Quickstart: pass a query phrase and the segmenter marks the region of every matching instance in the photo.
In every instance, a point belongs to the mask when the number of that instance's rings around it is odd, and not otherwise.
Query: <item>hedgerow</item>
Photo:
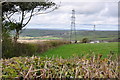
[[[6,41],[2,42],[2,57],[5,58],[9,58],[23,56],[30,56],[39,54],[44,52],[52,48],[58,47],[58,46],[66,44],[69,44],[69,41],[61,40],[54,40],[41,42],[31,43],[18,43],[14,44],[13,42],[9,40],[4,40]]]
[[[81,57],[83,58],[78,57],[70,58],[71,59],[55,58],[54,57],[50,58],[46,57],[46,58],[36,56],[28,57],[15,57],[8,59],[1,59],[2,63],[2,71],[3,73],[2,78],[6,78],[13,79],[13,78],[18,79],[27,79],[44,78],[119,78],[118,73],[119,75],[118,64],[117,60],[112,60],[109,58],[102,58],[101,59],[102,55],[97,55],[99,56],[93,56],[89,58]]]

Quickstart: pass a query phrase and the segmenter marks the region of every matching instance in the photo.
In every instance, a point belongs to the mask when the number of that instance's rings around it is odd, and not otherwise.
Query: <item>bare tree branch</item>
[[[2,0],[4,1],[0,1],[0,5],[1,4],[5,2],[7,2],[7,0]]]
[[[51,12],[57,9],[58,9],[59,6],[56,6],[55,8],[50,11],[42,13],[35,13],[23,19],[26,19],[30,17],[31,16],[33,16],[41,14],[46,14]]]
[[[5,15],[6,17],[9,21],[10,22],[12,22],[6,13]]]
[[[21,23],[20,22],[21,26],[22,26],[24,18],[24,11],[22,11],[22,15],[20,16],[22,16]]]
[[[8,18],[10,19],[13,14],[14,16],[14,13],[12,13]]]
[[[24,27],[28,24],[31,19],[33,15],[32,14],[34,10],[35,9],[32,9],[31,14],[28,20],[23,26]]]
[[[28,72],[26,73],[28,74],[26,74],[24,79],[28,79],[27,78],[33,67],[33,65],[31,65]]]

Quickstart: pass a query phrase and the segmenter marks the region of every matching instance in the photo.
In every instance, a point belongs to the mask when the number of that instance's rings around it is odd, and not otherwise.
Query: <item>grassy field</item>
[[[103,43],[89,44],[71,44],[65,45],[55,48],[51,49],[44,53],[39,55],[40,56],[44,56],[42,57],[46,56],[51,57],[54,55],[54,57],[60,57],[61,56],[63,58],[67,58],[75,56],[83,56],[88,54],[89,55],[97,54],[101,54],[104,56],[102,57],[107,57],[108,54],[112,53],[117,54],[118,52],[118,43],[117,42],[113,42],[111,43]]]

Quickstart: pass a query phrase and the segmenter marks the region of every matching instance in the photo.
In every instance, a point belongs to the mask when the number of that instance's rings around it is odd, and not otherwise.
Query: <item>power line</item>
[[[94,32],[96,27],[94,24]]]

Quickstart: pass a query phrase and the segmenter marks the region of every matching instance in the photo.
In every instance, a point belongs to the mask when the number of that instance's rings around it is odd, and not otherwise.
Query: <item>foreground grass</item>
[[[118,53],[118,42],[114,42],[110,43],[103,43],[89,44],[90,43],[84,44],[69,44],[65,45],[55,48],[51,49],[46,52],[42,54],[37,55],[39,56],[46,57],[44,56],[50,57],[54,57],[52,56],[56,57],[60,57],[61,55],[62,58],[66,58],[76,56],[82,56],[96,54],[97,55],[98,54],[102,54],[104,59],[104,57],[107,57],[107,55],[112,54],[113,54],[117,55]]]
[[[3,73],[2,78],[6,78],[12,80],[15,78],[16,80],[20,80],[25,79],[23,80],[33,79],[31,80],[38,78],[119,78],[119,74],[118,63],[118,58],[114,59],[116,60],[111,60],[111,57],[106,58],[102,59],[101,60],[102,55],[96,56],[94,55],[89,58],[84,58],[86,57],[81,58],[77,57],[74,57],[70,59],[56,58],[50,58],[46,57],[46,58],[36,56],[28,57],[15,57],[8,59],[2,59],[2,68]]]

